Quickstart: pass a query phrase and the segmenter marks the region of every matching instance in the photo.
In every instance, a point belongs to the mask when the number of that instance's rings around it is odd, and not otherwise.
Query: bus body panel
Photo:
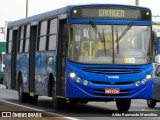
[[[39,95],[43,95],[47,96],[48,94],[48,89],[47,89],[49,86],[49,75],[51,74],[55,76],[55,62],[56,64],[55,58],[56,54],[55,52],[51,53],[50,52],[46,52],[44,53],[37,53],[36,56],[36,61],[35,65],[36,63],[35,68],[36,66],[35,73],[35,80],[36,84],[35,84],[36,86],[35,93]],[[47,60],[50,56],[52,58],[52,62],[50,61],[48,61],[52,63],[53,64],[47,64]]]
[[[35,88],[35,93],[39,95],[43,95],[47,96],[48,94],[48,89],[45,88],[48,88],[49,76],[52,73],[55,77],[55,67],[56,61],[55,56],[56,58],[56,54],[55,52],[53,53],[47,52],[49,53],[45,52],[47,53],[37,53],[36,56],[35,69],[36,67],[35,72],[35,79],[36,87],[35,85],[36,90]],[[18,78],[18,73],[20,72],[22,74],[23,84],[23,88],[24,92],[29,92],[29,67],[26,66],[29,66],[29,55],[27,54],[19,54],[21,55],[17,55],[17,63],[19,63],[16,68],[17,74],[17,80]],[[48,57],[52,57],[54,59],[52,59],[53,64],[51,65],[46,64],[47,60]]]
[[[23,85],[23,91],[25,92],[29,92],[29,86],[28,88],[29,84],[29,54],[24,53],[20,54],[17,54],[17,58],[16,71],[17,71],[16,76],[17,81],[20,73],[22,75]],[[18,85],[18,82],[17,83]]]
[[[108,24],[108,25],[112,24],[110,25],[114,24],[117,25],[115,24],[120,25],[126,25],[127,23],[127,25],[131,22],[133,21],[131,20],[94,20],[94,22],[98,24],[98,23],[101,24]],[[81,19],[75,20],[72,19],[68,21],[71,23],[76,23],[83,24],[83,23],[87,24],[91,21],[89,20],[85,20]],[[152,22],[150,21],[134,21],[134,25],[152,25]]]
[[[36,55],[36,59],[35,68],[36,66],[35,74],[38,74],[36,75],[41,74],[49,75],[51,73],[55,74],[55,67],[56,61],[55,56],[56,58],[56,52],[50,53],[52,52],[46,52],[44,53],[37,53]],[[52,59],[52,63],[51,66],[48,62],[47,64],[47,61],[50,56]]]
[[[8,87],[10,90],[11,88],[11,55],[10,54],[6,54],[5,57],[5,62],[4,60],[5,66],[5,73],[4,82],[4,86],[5,84],[7,88]]]
[[[66,82],[67,86],[66,88],[67,94],[66,92],[67,97],[72,98],[88,98],[92,96],[93,97],[98,98],[102,97],[103,98],[128,98],[147,99],[152,97],[152,82],[151,80],[147,80],[146,84],[144,86],[141,82],[144,79],[146,79],[146,76],[152,72],[152,64],[145,65],[141,66],[121,66],[98,65],[86,65],[75,63],[67,62],[67,71],[75,72],[77,76],[73,79],[69,78],[69,73],[66,77]],[[113,88],[114,89],[120,89],[120,94],[105,94],[105,88],[109,89]],[[126,74],[120,74],[120,69],[126,70]],[[128,73],[129,69],[133,69],[136,71],[140,71],[136,73],[131,73],[134,71],[130,71],[130,73]],[[141,85],[138,87],[134,84],[139,80]],[[107,72],[114,71],[115,71],[116,69],[117,73],[111,74],[107,74]],[[83,81],[87,80],[88,81],[88,85],[84,85]],[[81,82],[76,82],[77,77],[81,79]],[[95,71],[99,72],[99,74],[94,73]],[[102,73],[101,69],[104,69]],[[104,73],[105,70],[106,73]],[[70,92],[73,91],[75,92]]]
[[[88,92],[88,90],[86,90],[83,88],[79,87],[72,82],[73,81],[68,81],[67,84],[67,89],[68,87],[66,95],[67,98],[86,99],[90,100],[95,99],[93,100],[106,99],[106,100],[109,99],[123,98],[134,99],[151,99],[153,94],[152,91],[152,83],[150,83],[143,88],[135,90],[134,89],[135,87],[132,89],[135,91],[132,93],[131,94],[130,93],[126,93],[126,94],[130,94],[130,95],[124,96],[126,95],[120,94],[122,95],[116,94],[118,95],[111,95],[113,94],[109,95],[105,94],[105,88],[119,88],[119,86],[106,86],[98,90],[101,91],[96,93],[100,94],[102,95],[94,95],[93,92],[91,93]],[[89,90],[92,91],[94,90]],[[123,87],[125,87],[124,85]],[[96,90],[96,87],[95,88]],[[149,92],[146,92],[147,91]]]

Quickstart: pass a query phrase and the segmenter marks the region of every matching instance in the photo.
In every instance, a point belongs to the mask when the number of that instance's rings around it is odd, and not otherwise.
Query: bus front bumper
[[[151,99],[152,97],[152,83],[150,80],[147,84],[137,87],[133,84],[129,85],[104,85],[90,84],[89,81],[87,85],[86,85],[74,82],[75,81],[69,80],[67,81],[66,94],[66,98],[86,99],[106,99],[104,98],[109,99],[123,98],[132,99]],[[117,94],[107,94],[105,93],[105,89],[115,89],[113,88],[118,89],[121,91]]]

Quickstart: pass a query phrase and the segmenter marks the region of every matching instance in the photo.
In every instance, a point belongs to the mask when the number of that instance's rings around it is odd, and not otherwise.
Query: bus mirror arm
[[[151,51],[153,51],[153,56],[155,56],[158,51],[157,52],[158,49],[156,48],[160,47],[158,45],[158,41],[156,33],[153,31],[152,30],[152,34],[151,47]]]

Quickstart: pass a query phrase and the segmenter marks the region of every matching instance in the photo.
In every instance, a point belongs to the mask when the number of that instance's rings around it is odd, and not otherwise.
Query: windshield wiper
[[[122,39],[120,38],[124,38],[123,37],[133,25],[134,23],[135,22],[131,22],[128,26],[122,33],[119,37],[118,36],[116,42],[118,42]]]
[[[106,49],[105,39],[104,35],[105,37],[104,30],[103,28],[103,33],[102,35],[96,24],[92,21],[90,21],[90,23],[93,29],[95,29],[95,31],[98,35],[99,40],[104,44],[104,50],[106,55]]]
[[[105,56],[106,54],[106,44],[105,40],[104,29],[103,30],[103,38],[104,46]]]
[[[119,55],[119,42],[117,42],[117,52]],[[116,39],[118,39],[118,30],[116,28]]]
[[[92,21],[90,21],[90,23],[93,29],[95,29],[95,31],[98,35],[99,40],[101,40],[101,42],[104,42],[104,39],[102,38],[104,38],[99,29],[98,29],[96,24]]]
[[[116,36],[117,40],[116,38],[117,46],[117,51],[119,55],[119,40],[120,42],[121,38],[123,38],[123,37],[133,25],[134,23],[135,22],[131,22],[128,26],[122,33],[118,38],[118,32],[116,28]]]

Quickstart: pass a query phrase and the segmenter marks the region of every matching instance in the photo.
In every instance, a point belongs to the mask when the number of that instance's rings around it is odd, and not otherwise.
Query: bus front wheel
[[[148,101],[147,99],[147,104],[149,108],[154,108],[156,105],[156,100],[150,99]]]
[[[79,103],[82,104],[87,104],[88,102],[88,100],[79,100]]]
[[[130,108],[131,103],[131,99],[116,99],[117,110],[118,109],[120,111],[128,111]]]
[[[63,110],[65,107],[66,103],[66,99],[65,98],[61,98],[56,96],[56,90],[54,86],[52,89],[52,100],[53,108],[55,108],[57,110]]]

